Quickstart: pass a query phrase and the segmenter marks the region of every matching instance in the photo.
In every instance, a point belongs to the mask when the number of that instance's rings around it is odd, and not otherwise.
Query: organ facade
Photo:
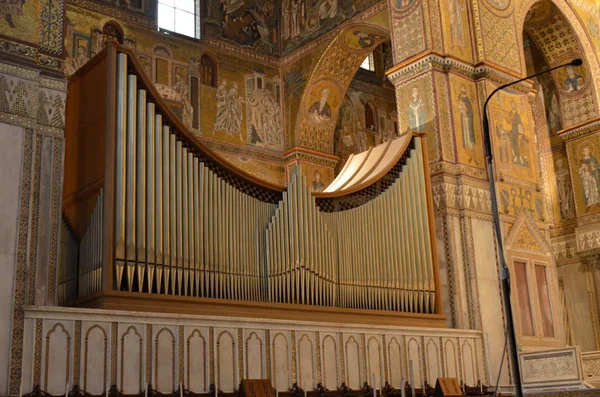
[[[600,383],[600,277],[598,259],[600,167],[598,163],[600,14],[599,0],[358,0],[348,1],[276,0],[216,1],[6,0],[0,23],[0,119],[2,186],[0,319],[0,395],[27,394],[36,388],[56,396],[77,385],[88,394],[140,394],[151,388],[159,393],[234,394],[243,378],[267,378],[283,394],[297,386],[313,396],[371,387],[383,396],[408,382],[419,390],[441,378],[456,378],[467,387],[494,385],[498,374],[502,390],[510,391],[512,381],[503,355],[505,319],[497,254],[503,248],[511,273],[513,313],[520,352],[519,361],[526,390],[589,388]],[[576,59],[584,60],[581,66],[562,68],[499,92],[488,107],[504,247],[494,237],[482,126],[482,104],[495,87]]]

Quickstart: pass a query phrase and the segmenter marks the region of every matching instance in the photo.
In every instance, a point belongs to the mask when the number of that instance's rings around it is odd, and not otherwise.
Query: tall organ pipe
[[[117,82],[115,148],[114,268],[116,288],[122,290],[197,297],[328,306],[357,309],[435,313],[435,272],[429,231],[430,215],[426,208],[426,179],[422,137],[415,136],[402,164],[396,165],[397,176],[377,197],[362,205],[344,211],[326,212],[319,208],[299,169],[292,173],[287,189],[278,203],[267,202],[243,192],[208,166],[196,150],[185,141],[153,102],[149,93],[134,74],[127,75],[127,56],[121,53],[117,59]],[[90,262],[79,276],[82,295],[89,294],[101,288],[101,274],[96,274],[97,264],[102,262],[100,246],[83,237],[80,261]],[[91,236],[99,233],[102,205],[98,205],[87,233]]]

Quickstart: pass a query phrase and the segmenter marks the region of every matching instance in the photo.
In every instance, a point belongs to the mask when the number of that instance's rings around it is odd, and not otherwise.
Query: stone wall
[[[58,395],[64,392],[66,384],[79,384],[83,390],[96,395],[104,393],[105,386],[115,384],[124,394],[133,394],[144,390],[147,382],[160,392],[172,392],[181,383],[192,392],[206,392],[212,383],[224,392],[236,390],[241,379],[270,378],[278,390],[287,390],[296,382],[305,390],[313,390],[319,382],[329,389],[336,389],[343,383],[354,389],[361,388],[364,382],[371,384],[374,375],[377,389],[387,382],[398,388],[403,380],[408,380],[408,369],[412,363],[415,384],[432,383],[439,377],[451,377],[461,379],[469,386],[478,382],[487,383],[482,334],[478,331],[375,326],[369,327],[347,324],[332,324],[181,315],[39,307],[27,307],[25,325],[22,391],[28,392],[36,383],[51,394]]]

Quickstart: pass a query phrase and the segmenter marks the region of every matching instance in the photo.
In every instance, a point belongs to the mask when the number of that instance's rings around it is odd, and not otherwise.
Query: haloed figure
[[[568,92],[575,92],[581,89],[585,83],[585,82],[582,76],[576,73],[573,67],[569,65],[565,69],[567,74],[567,78],[564,83],[564,89]]]
[[[321,174],[317,171],[315,171],[314,175],[314,179],[312,182],[312,190],[316,192],[322,192],[325,186],[321,180]]]
[[[579,162],[579,173],[583,187],[584,193],[584,198],[586,205],[586,213],[590,207],[600,204],[600,165],[588,146],[583,148],[583,155]]]
[[[409,105],[408,117],[409,123],[410,128],[414,131],[419,132],[424,132],[424,128],[426,112],[425,105],[424,101],[419,97],[419,92],[417,87],[412,88],[412,99]]]

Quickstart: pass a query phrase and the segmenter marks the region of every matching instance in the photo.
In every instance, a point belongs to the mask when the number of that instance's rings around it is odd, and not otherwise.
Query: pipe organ
[[[374,184],[354,189],[349,194],[312,194],[299,170],[292,175],[286,189],[264,183],[230,167],[203,145],[175,118],[140,68],[133,53],[109,41],[105,50],[71,77],[67,105],[67,119],[61,274],[59,292],[63,303],[97,307],[112,299],[126,299],[194,302],[200,306],[209,302],[237,302],[264,307],[317,307],[344,310],[359,309],[395,313],[417,313],[440,316],[438,273],[433,250],[431,201],[426,188],[428,181],[425,141],[419,134],[402,138],[407,141],[393,166]],[[103,91],[93,98],[89,94],[95,88]]]

